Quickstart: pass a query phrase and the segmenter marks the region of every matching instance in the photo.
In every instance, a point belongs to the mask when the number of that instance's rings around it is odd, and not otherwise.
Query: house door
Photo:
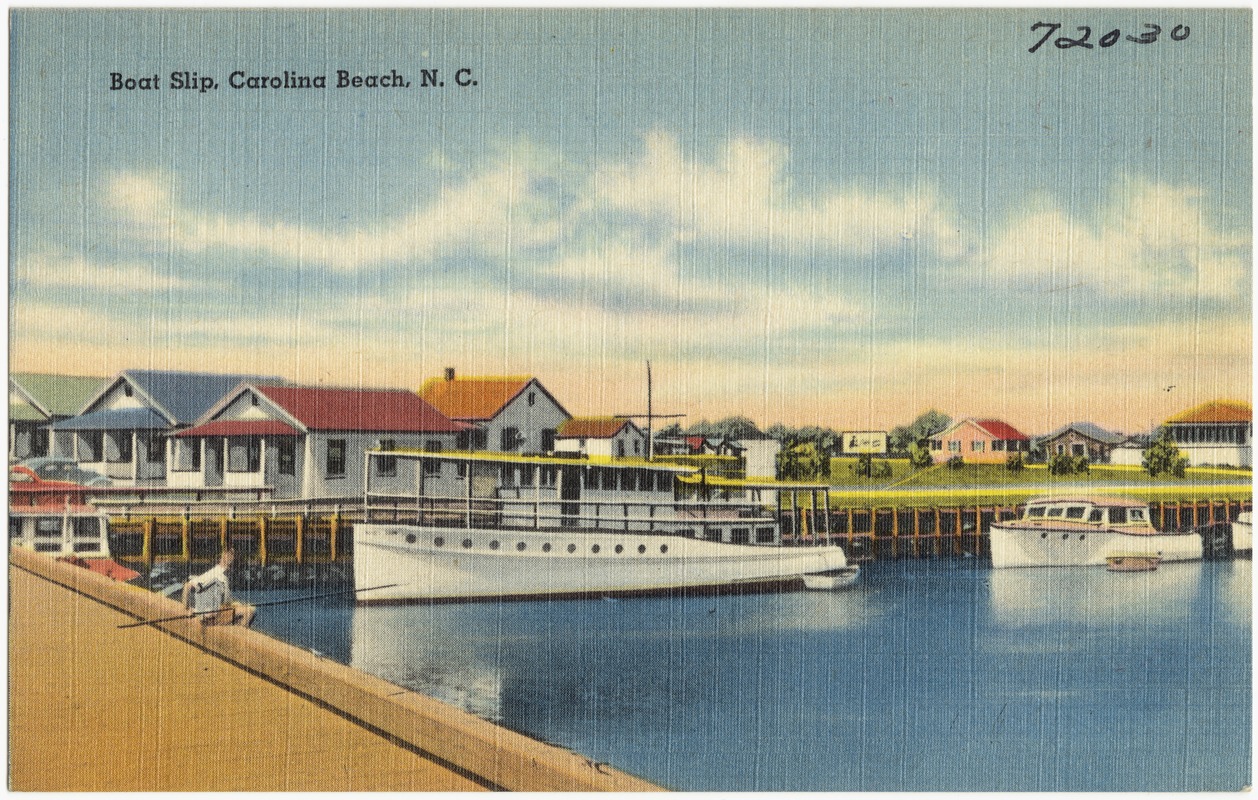
[[[560,472],[560,500],[565,501],[561,505],[561,525],[566,526],[576,526],[580,507],[578,502],[565,502],[569,501],[578,501],[580,497],[581,481],[580,470],[576,468],[562,468]]]

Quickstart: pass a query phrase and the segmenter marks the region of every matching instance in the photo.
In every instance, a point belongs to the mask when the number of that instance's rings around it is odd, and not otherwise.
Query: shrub
[[[911,467],[915,469],[924,469],[933,465],[934,461],[929,449],[921,444],[912,444],[909,449],[910,455],[909,459]]]
[[[1008,471],[1016,473],[1025,469],[1026,463],[1025,458],[1021,452],[1015,452],[1009,454],[1006,460],[1006,466]]]
[[[947,468],[954,470],[960,470],[964,465],[963,456],[957,455],[950,458],[946,461]]]
[[[883,479],[892,477],[893,471],[889,461],[885,460],[880,460],[873,465],[871,471],[871,477],[877,479]]]
[[[1159,436],[1143,453],[1142,466],[1152,478],[1161,473],[1167,473],[1178,478],[1184,477],[1189,460],[1181,454],[1177,446],[1171,438],[1168,431],[1164,429]]]

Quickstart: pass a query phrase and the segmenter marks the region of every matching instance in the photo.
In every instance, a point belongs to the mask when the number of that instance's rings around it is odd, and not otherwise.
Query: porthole
[[[660,551],[662,555],[668,552],[668,545],[664,544],[663,543],[660,547]]]
[[[517,543],[517,550],[521,552],[525,550],[527,546],[526,542],[522,541]]]
[[[577,549],[575,544],[570,543],[567,547],[567,552],[571,554],[571,553],[575,553],[576,549]]]
[[[1061,537],[1063,541],[1068,539],[1069,535],[1068,533],[1063,533]]]
[[[1046,532],[1041,532],[1041,537],[1042,539],[1046,539],[1047,537],[1047,532],[1045,531]]]
[[[414,544],[416,541],[416,536],[413,534],[407,534],[405,538],[408,544]]]
[[[500,548],[500,542],[497,540],[492,540],[489,545],[491,550],[496,550]]]
[[[638,553],[643,555],[646,551],[646,546],[644,545],[639,545],[638,548]]]
[[[464,539],[461,544],[463,548],[468,549],[472,547],[473,543],[471,539]]]
[[[600,552],[600,545],[597,544],[593,544],[591,548],[591,552],[596,554]]]
[[[1084,541],[1086,537],[1086,534],[1080,534],[1079,539],[1079,541]]]
[[[617,544],[615,547],[615,553],[618,554],[622,554],[624,549],[622,544]]]
[[[549,542],[542,544],[542,551],[548,553],[550,552],[552,548],[551,544]]]
[[[436,537],[434,540],[434,546],[439,547],[443,547],[445,543],[444,537]]]

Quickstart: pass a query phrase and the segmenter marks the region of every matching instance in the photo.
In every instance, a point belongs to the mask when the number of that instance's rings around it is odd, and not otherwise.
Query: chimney
[[[444,372],[445,380],[448,381],[453,381],[455,378],[455,367],[446,367]]]

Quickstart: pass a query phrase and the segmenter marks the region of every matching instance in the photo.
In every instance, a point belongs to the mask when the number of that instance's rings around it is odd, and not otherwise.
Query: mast
[[[649,461],[653,460],[653,420],[657,419],[686,417],[686,414],[661,414],[657,415],[653,413],[653,395],[651,363],[648,359],[646,363],[647,382],[647,414],[617,414],[613,417],[620,419],[646,419],[646,442],[647,448],[646,459]]]

